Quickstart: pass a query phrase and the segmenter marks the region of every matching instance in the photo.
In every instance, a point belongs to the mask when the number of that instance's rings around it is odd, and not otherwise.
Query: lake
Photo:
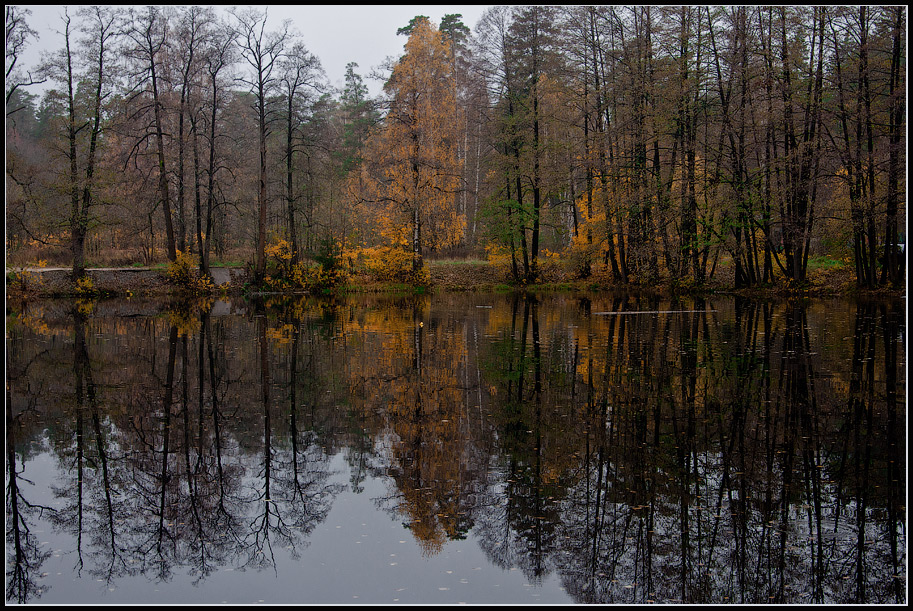
[[[332,299],[276,297],[252,301],[39,300],[7,311],[6,601],[12,603],[69,604],[339,603],[356,604],[765,603],[906,603],[906,300],[759,301],[729,296],[699,298],[596,294],[447,293],[430,296],[359,295]]]

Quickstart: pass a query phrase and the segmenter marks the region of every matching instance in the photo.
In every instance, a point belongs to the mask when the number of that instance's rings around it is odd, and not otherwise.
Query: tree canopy
[[[548,276],[599,278],[610,284],[707,283],[724,273],[735,287],[802,285],[818,264],[847,266],[860,287],[902,286],[905,276],[906,9],[902,7],[708,6],[512,6],[488,8],[477,24],[464,24],[462,14],[417,15],[395,33],[407,38],[379,96],[371,97],[356,63],[349,63],[339,90],[332,88],[293,23],[267,28],[266,14],[256,9],[223,12],[189,7],[98,7],[64,14],[65,44],[41,66],[23,66],[22,51],[35,40],[28,10],[7,7],[7,249],[12,262],[51,260],[81,270],[88,260],[119,264],[176,259],[178,251],[192,252],[206,274],[210,256],[250,266],[260,284],[286,246],[294,261],[305,266],[330,251],[344,254],[350,268],[403,249],[413,272],[430,256],[484,257],[521,283],[537,282]],[[42,80],[50,86],[40,97],[28,90]]]

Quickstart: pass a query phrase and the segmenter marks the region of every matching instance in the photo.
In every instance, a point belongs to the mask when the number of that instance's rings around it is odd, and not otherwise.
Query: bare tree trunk
[[[172,217],[164,151],[164,138],[162,126],[161,112],[155,76],[153,67],[153,74],[152,78],[153,84],[155,127],[157,146],[159,177],[159,192],[165,218],[168,259],[173,262],[176,258],[176,248]]]
[[[266,270],[266,232],[268,201],[267,196],[267,120],[266,97],[272,89],[275,78],[273,71],[282,54],[288,39],[289,22],[283,22],[282,30],[272,33],[265,33],[266,12],[261,13],[252,7],[242,12],[233,14],[239,23],[239,45],[244,58],[253,70],[253,74],[247,82],[255,93],[257,113],[259,149],[258,220],[257,242],[255,260],[254,284],[261,285],[264,279]]]
[[[65,52],[66,56],[68,120],[67,128],[69,149],[68,156],[70,165],[69,174],[70,207],[71,207],[70,219],[71,249],[73,257],[72,272],[74,281],[85,274],[85,226],[82,221],[79,203],[79,186],[77,152],[75,106],[72,57],[70,42],[70,18],[65,12]]]
[[[287,111],[286,140],[286,191],[287,217],[288,229],[292,252],[292,264],[298,263],[300,259],[295,217],[295,199],[293,189],[293,102],[294,90],[289,92]]]
[[[257,91],[259,151],[258,213],[258,224],[255,277],[255,284],[261,284],[265,276],[266,262],[265,248],[266,241],[267,206],[266,189],[267,177],[265,99],[265,92],[261,78]]]
[[[889,282],[896,287],[902,286],[904,274],[905,253],[901,253],[898,247],[898,211],[900,196],[899,184],[901,150],[900,145],[904,112],[904,90],[901,84],[901,53],[904,11],[902,7],[894,7],[895,15],[894,29],[892,35],[892,48],[889,93],[889,156],[885,236],[885,255],[882,282]]]
[[[186,101],[185,97],[186,81],[182,89],[179,110],[178,145],[178,168],[177,172],[178,186],[178,243],[177,248],[183,252],[187,251],[186,235],[185,190],[185,146],[184,129],[185,107]]]
[[[215,162],[219,90],[218,77],[219,73],[226,64],[226,55],[233,42],[231,38],[227,37],[217,42],[213,50],[213,54],[208,61],[207,70],[211,85],[211,99],[209,121],[209,142],[207,176],[207,192],[205,236],[202,241],[201,254],[201,269],[206,275],[210,275],[210,255],[213,242],[214,218],[214,210],[216,206],[215,183],[216,166]]]
[[[198,118],[191,116],[191,129],[193,146],[194,186],[195,219],[196,237],[200,271],[205,278],[211,276],[208,263],[208,232],[204,241],[202,222],[202,201],[200,179],[200,166],[199,143]]]
[[[159,89],[159,81],[157,69],[158,63],[157,57],[164,47],[166,34],[160,15],[155,7],[148,7],[148,20],[142,26],[142,31],[138,32],[142,47],[143,59],[148,62],[147,66],[153,98],[154,122],[154,130],[157,148],[158,166],[158,190],[165,220],[168,259],[173,262],[176,258],[176,249],[164,149],[163,113]],[[160,38],[155,39],[156,29],[161,26],[162,30]]]
[[[539,254],[541,194],[540,175],[540,125],[538,112],[538,81],[533,85],[533,153],[534,157],[533,180],[533,222],[531,240],[531,264],[527,276],[527,281],[531,283],[538,280],[539,272],[538,258]],[[535,78],[538,80],[538,74]]]
[[[85,156],[85,176],[82,185],[82,200],[79,202],[79,193],[77,135],[81,128],[76,126],[76,102],[75,97],[73,60],[69,37],[70,29],[70,17],[65,15],[66,32],[65,37],[66,72],[67,76],[68,136],[70,169],[71,227],[71,247],[73,255],[73,265],[72,272],[74,280],[82,277],[85,272],[85,246],[88,230],[89,212],[93,204],[93,189],[95,185],[95,168],[99,135],[101,131],[102,96],[105,71],[105,60],[114,20],[113,15],[106,13],[99,7],[93,7],[87,10],[94,22],[92,26],[93,49],[97,49],[96,66],[94,77],[94,96],[92,100],[88,151]]]

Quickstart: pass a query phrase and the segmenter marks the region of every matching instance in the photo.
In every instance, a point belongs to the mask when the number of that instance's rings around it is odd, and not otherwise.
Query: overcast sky
[[[342,87],[346,64],[353,61],[359,64],[357,72],[363,76],[373,96],[380,92],[383,83],[371,81],[367,78],[372,69],[380,66],[388,56],[399,57],[407,38],[396,35],[396,30],[406,25],[417,15],[428,15],[437,25],[445,14],[462,13],[463,23],[473,29],[486,7],[481,5],[281,5],[255,5],[268,10],[268,29],[276,29],[284,19],[291,20],[293,29],[300,33],[307,49],[319,58],[332,86]],[[38,40],[31,40],[23,61],[23,68],[33,68],[40,59],[42,51],[52,51],[60,48],[61,17],[64,5],[18,5],[33,11],[27,18],[28,25],[39,34]],[[33,93],[40,93],[40,88],[28,88]],[[212,5],[224,9],[233,5]]]

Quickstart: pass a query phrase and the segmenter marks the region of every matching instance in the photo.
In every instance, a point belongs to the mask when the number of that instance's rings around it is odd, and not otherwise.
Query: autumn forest
[[[359,7],[343,7],[322,58],[316,9],[303,4],[299,23],[276,19],[277,6],[54,6],[52,25],[37,7],[6,6],[6,601],[47,604],[902,604],[907,600],[906,305],[906,6],[533,6],[376,8],[398,55],[366,62],[356,52],[376,45],[355,34]]]
[[[215,264],[247,267],[252,285],[288,289],[334,284],[356,272],[420,284],[426,279],[427,261],[446,258],[486,261],[519,285],[541,282],[557,270],[575,278],[597,277],[612,285],[704,284],[726,271],[734,288],[802,285],[815,261],[845,266],[859,288],[902,287],[905,279],[906,15],[905,6],[491,6],[476,24],[464,23],[461,15],[418,16],[401,26],[402,55],[384,67],[383,92],[369,96],[367,66],[349,63],[342,89],[331,87],[320,63],[291,21],[272,29],[260,8],[84,6],[61,11],[62,44],[38,66],[24,66],[21,54],[37,41],[28,9],[6,6],[6,244],[8,264],[71,266],[75,280],[89,267],[184,263],[205,280]],[[39,82],[47,88],[41,95],[29,92]]]

